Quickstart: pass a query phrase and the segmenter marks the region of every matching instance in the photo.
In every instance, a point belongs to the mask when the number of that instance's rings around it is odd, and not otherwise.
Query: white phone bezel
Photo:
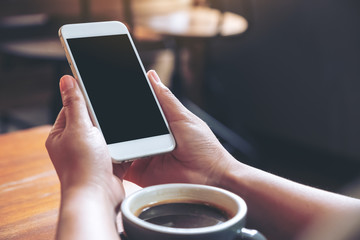
[[[59,30],[59,35],[66,54],[67,59],[83,94],[86,101],[90,116],[94,125],[101,130],[101,128],[99,124],[85,87],[69,47],[67,39],[88,37],[105,36],[123,34],[127,34],[129,38],[134,51],[157,104],[169,132],[169,134],[162,135],[111,144],[108,144],[110,155],[114,162],[120,162],[158,154],[172,151],[175,147],[175,140],[170,130],[170,128],[163,112],[150,83],[138,53],[127,28],[123,23],[116,21],[110,21],[106,22],[83,23],[75,24],[69,24],[62,26]]]

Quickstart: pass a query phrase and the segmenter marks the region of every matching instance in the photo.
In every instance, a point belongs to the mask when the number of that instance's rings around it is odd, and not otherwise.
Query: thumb
[[[150,70],[147,74],[149,79],[151,83],[157,98],[167,119],[169,123],[181,120],[186,120],[190,118],[193,114],[186,108],[183,105],[175,96],[161,81],[158,75],[154,70]]]
[[[76,128],[83,127],[83,126],[87,127],[92,125],[88,112],[84,98],[81,92],[75,79],[71,76],[65,75],[60,80],[60,88],[63,105],[63,108],[65,112],[66,120],[66,127],[70,127],[72,126]]]

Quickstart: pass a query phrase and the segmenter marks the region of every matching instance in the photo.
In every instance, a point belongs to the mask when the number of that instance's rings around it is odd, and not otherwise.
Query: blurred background
[[[52,124],[61,106],[58,85],[60,76],[71,73],[57,37],[57,29],[64,24],[91,21],[118,20],[126,23],[132,34],[146,69],[156,69],[163,80],[192,111],[204,119],[209,124],[226,148],[241,161],[290,179],[332,191],[355,195],[352,187],[359,179],[360,161],[360,1],[354,0],[186,0],[2,0],[0,4],[0,132],[4,133],[46,124]]]

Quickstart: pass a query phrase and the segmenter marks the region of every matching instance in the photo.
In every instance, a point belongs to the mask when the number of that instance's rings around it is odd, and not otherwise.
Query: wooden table
[[[50,126],[42,126],[36,128],[0,135],[0,239],[13,240],[23,239],[30,240],[54,239],[60,201],[60,186],[57,175],[49,158],[45,146],[45,141],[51,128]],[[125,182],[125,188],[128,194],[140,188],[128,182]]]

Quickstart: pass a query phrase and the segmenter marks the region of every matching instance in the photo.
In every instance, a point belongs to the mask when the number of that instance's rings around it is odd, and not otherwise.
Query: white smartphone
[[[87,103],[89,113],[94,125],[101,130],[108,146],[110,154],[114,162],[119,162],[172,151],[175,147],[175,141],[168,124],[152,88],[131,37],[124,23],[114,21],[100,22],[63,25],[58,32],[72,71],[81,89]]]

